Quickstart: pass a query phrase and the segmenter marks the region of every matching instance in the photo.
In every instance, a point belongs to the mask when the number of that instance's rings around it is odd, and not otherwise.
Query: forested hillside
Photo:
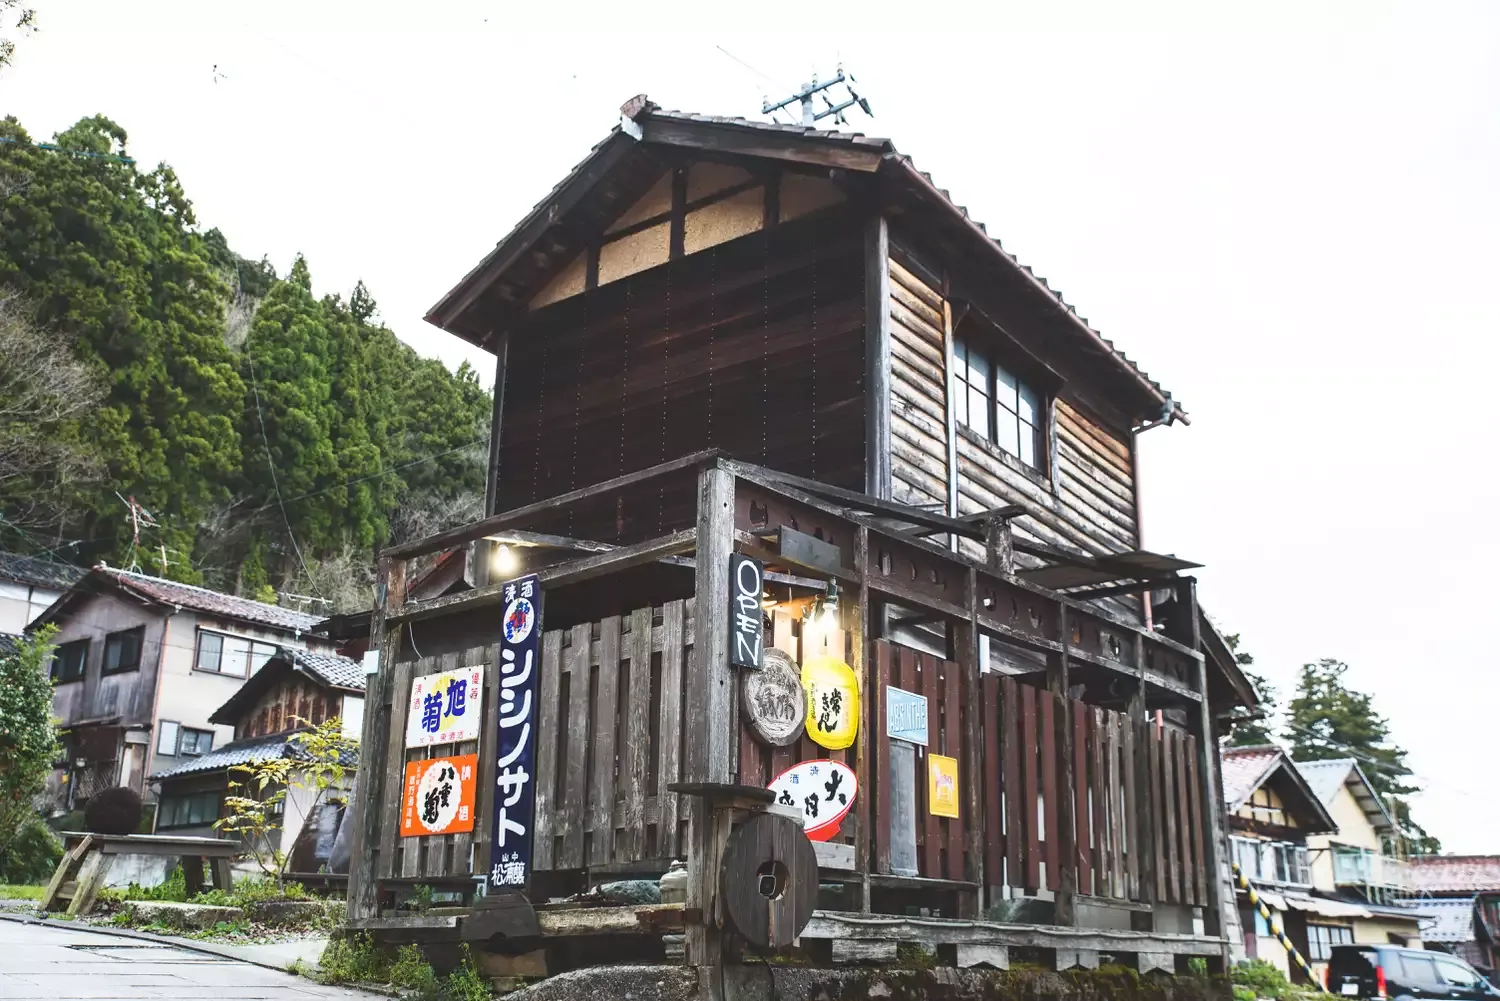
[[[314,297],[309,263],[299,256],[280,276],[268,261],[242,258],[217,230],[200,221],[172,168],[131,163],[124,129],[95,116],[54,137],[61,151],[39,148],[14,118],[1,123],[0,172],[0,549],[49,554],[77,563],[137,564],[147,572],[273,600],[272,590],[324,596],[336,607],[369,606],[368,563],[380,542],[424,533],[480,513],[490,400],[467,365],[452,374],[437,360],[421,358],[380,323],[374,297],[360,284],[344,296]],[[153,517],[136,542],[127,499],[133,498]]]

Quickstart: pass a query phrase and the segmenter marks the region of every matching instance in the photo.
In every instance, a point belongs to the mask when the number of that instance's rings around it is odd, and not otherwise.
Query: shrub
[[[84,809],[85,826],[88,832],[109,835],[129,835],[137,832],[142,818],[142,802],[140,796],[131,789],[123,786],[103,790],[90,798]]]
[[[45,882],[51,876],[62,856],[63,846],[40,816],[35,816],[23,825],[6,850],[0,853],[0,883],[13,884],[28,884]]]
[[[1305,988],[1292,984],[1277,967],[1262,959],[1253,959],[1235,965],[1229,973],[1236,1001],[1251,1001],[1255,998],[1268,998],[1274,1001],[1295,1001],[1322,995],[1316,988]]]

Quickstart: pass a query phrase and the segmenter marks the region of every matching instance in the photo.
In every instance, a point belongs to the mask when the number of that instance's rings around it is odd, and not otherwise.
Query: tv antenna
[[[769,115],[776,121],[776,113],[794,104],[800,104],[802,127],[812,127],[820,120],[831,116],[837,124],[848,125],[844,112],[848,109],[857,105],[868,117],[874,117],[868,100],[857,93],[854,86],[856,81],[840,64],[834,78],[820,83],[816,76],[796,93],[774,104],[768,99],[763,103],[762,114]],[[849,97],[837,103],[829,95],[829,91],[841,83]],[[818,107],[817,101],[822,101],[823,108]]]

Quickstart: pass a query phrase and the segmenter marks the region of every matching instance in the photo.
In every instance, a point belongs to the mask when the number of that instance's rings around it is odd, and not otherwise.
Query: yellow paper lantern
[[[806,734],[816,743],[831,750],[840,750],[852,746],[857,733],[859,716],[859,684],[857,676],[850,666],[837,657],[810,657],[802,664],[801,679],[807,698]]]

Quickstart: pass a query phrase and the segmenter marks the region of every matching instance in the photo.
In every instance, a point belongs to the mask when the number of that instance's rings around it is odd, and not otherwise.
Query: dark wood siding
[[[892,449],[892,499],[917,506],[946,508],[948,497],[948,477],[945,385],[947,381],[944,305],[941,295],[893,258],[890,262]]]

